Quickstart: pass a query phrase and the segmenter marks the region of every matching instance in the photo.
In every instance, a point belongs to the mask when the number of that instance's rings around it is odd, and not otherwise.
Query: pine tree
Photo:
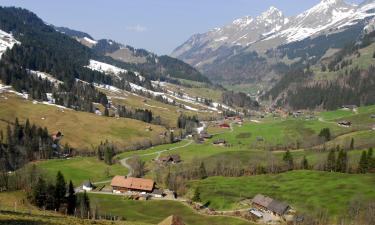
[[[70,179],[68,191],[67,204],[67,212],[69,215],[73,215],[75,211],[76,205],[76,197],[74,187],[72,182]]]
[[[204,179],[207,178],[207,174],[205,166],[203,162],[201,162],[199,169],[199,177],[200,179]]]
[[[108,117],[109,115],[109,111],[107,107],[105,107],[104,115]]]
[[[338,155],[337,161],[336,164],[336,171],[339,172],[343,173],[347,172],[348,163],[347,152],[342,149],[341,149]]]
[[[354,150],[354,138],[352,138],[350,144],[350,150]]]
[[[79,207],[81,218],[87,218],[88,215],[90,211],[90,202],[87,194],[85,190],[84,193],[79,195],[79,201],[78,199],[79,205]]]
[[[55,206],[57,210],[61,207],[60,206],[64,199],[66,194],[66,182],[64,178],[64,177],[60,171],[58,171],[56,178],[55,192],[55,196],[56,206]]]
[[[326,170],[331,172],[335,171],[336,161],[335,151],[333,150],[331,150],[328,155],[327,160]]]
[[[304,156],[301,163],[301,168],[305,170],[309,169],[308,161],[306,157],[307,156]]]
[[[200,191],[198,187],[197,187],[194,192],[194,194],[192,200],[192,201],[196,202],[200,202],[201,200],[200,195]]]
[[[321,137],[322,137],[326,140],[324,141],[329,141],[331,139],[331,135],[330,130],[329,128],[323,128],[320,132],[318,136]]]
[[[368,160],[366,151],[363,151],[359,162],[358,171],[360,173],[367,173],[368,169]]]
[[[287,150],[283,157],[283,161],[286,163],[287,163],[288,166],[288,170],[293,170],[294,166],[293,156],[292,155],[289,150]]]
[[[39,177],[37,182],[35,186],[33,187],[32,192],[32,201],[37,207],[42,208],[44,205],[45,207],[47,191],[46,188],[46,184],[45,180],[41,177]]]

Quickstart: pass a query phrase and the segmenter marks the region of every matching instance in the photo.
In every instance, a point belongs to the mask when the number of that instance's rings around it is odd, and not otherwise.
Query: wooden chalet
[[[52,135],[52,139],[55,143],[56,142],[60,141],[63,136],[63,134],[59,131],[53,134]]]
[[[274,214],[279,216],[283,216],[285,214],[289,211],[290,207],[288,204],[275,200],[269,197],[265,196],[261,194],[257,194],[252,200],[252,205],[260,209],[268,211]]]
[[[121,176],[116,176],[112,179],[111,184],[114,193],[123,193],[129,191],[152,193],[154,189],[155,185],[155,183],[153,180],[149,179],[138,178]]]

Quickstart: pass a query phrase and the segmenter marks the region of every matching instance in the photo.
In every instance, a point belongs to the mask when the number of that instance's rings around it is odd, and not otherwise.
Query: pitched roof
[[[147,191],[152,191],[154,187],[154,181],[150,179],[137,178],[129,177],[127,178],[123,176],[116,176],[112,179],[111,184],[111,186],[120,187],[130,189],[142,190]]]
[[[282,215],[286,212],[289,207],[289,205],[285,203],[277,201],[278,200],[274,200],[269,204],[268,208],[269,210],[276,213],[280,215]]]
[[[285,203],[278,201],[266,196],[259,194],[258,194],[253,198],[252,202],[263,207],[264,207],[273,212],[281,215],[285,213],[289,207],[289,205]]]
[[[180,218],[174,215],[172,215],[168,217],[164,220],[157,225],[185,225]]]
[[[253,199],[252,202],[263,207],[268,208],[269,204],[273,201],[273,199],[268,197],[261,194],[257,194]]]

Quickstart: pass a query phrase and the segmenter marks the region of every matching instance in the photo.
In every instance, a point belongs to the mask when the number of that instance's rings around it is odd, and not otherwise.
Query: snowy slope
[[[13,44],[20,44],[20,42],[19,42],[10,34],[1,30],[0,31],[0,59],[2,55],[7,49],[7,48],[11,48],[15,45]]]
[[[259,51],[274,48],[280,45],[302,40],[309,37],[336,32],[349,26],[354,25],[361,21],[375,16],[375,0],[369,0],[359,5],[348,4],[343,0],[321,0],[317,5],[293,17],[285,17],[281,11],[273,7],[255,18],[248,16],[235,20],[231,24],[218,28],[214,29],[202,34],[196,34],[174,50],[171,55],[187,62],[200,68],[204,68],[206,64],[210,64],[220,57],[228,58],[246,49]]]
[[[94,60],[91,59],[88,66],[85,66],[88,68],[92,70],[102,72],[108,75],[111,75],[115,77],[116,78],[121,80],[120,74],[126,74],[129,72],[126,70],[121,68],[105,63]],[[139,74],[141,73],[135,72],[133,73],[138,77],[140,81],[144,81],[145,79],[144,77]]]

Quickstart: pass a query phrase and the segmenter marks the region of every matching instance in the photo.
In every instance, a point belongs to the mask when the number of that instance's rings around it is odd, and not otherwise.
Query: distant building
[[[213,143],[214,145],[225,146],[227,142],[225,141],[227,140],[221,139],[217,139],[219,140],[215,140]]]
[[[225,128],[226,129],[230,128],[230,125],[226,123],[222,123],[224,124],[220,124],[219,127],[221,128]]]
[[[85,181],[82,186],[82,189],[86,191],[92,191],[94,187],[93,188],[93,184],[89,181]]]
[[[63,134],[59,131],[53,134],[52,135],[52,139],[55,143],[56,142],[60,141],[63,136]]]
[[[212,135],[207,133],[207,132],[204,131],[200,133],[200,138],[207,139],[211,139],[213,136]]]
[[[356,111],[358,108],[358,106],[354,105],[344,105],[343,104],[342,109],[347,110]]]
[[[375,119],[375,114],[371,114],[373,115],[369,116],[373,119]]]
[[[274,214],[279,216],[283,216],[285,214],[290,210],[290,206],[287,204],[273,199],[269,197],[265,196],[261,194],[257,194],[252,200],[252,204],[256,207],[270,212]]]
[[[181,162],[181,159],[179,155],[167,155],[169,156],[161,157],[157,160],[162,163],[169,163],[176,164]]]
[[[339,121],[338,124],[339,126],[346,127],[351,127],[352,125],[353,124],[349,121]]]
[[[150,193],[154,190],[155,183],[153,180],[149,179],[138,178],[121,176],[116,176],[112,179],[111,184],[114,193],[123,193],[129,191],[143,192]]]

